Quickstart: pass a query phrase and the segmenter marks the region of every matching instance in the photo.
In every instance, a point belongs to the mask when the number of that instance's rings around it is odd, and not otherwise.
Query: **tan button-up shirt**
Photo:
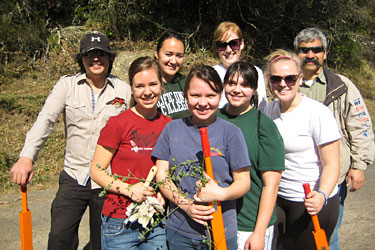
[[[86,185],[89,175],[91,162],[100,132],[110,117],[119,114],[128,108],[131,96],[130,86],[126,83],[118,78],[110,75],[107,79],[104,87],[98,97],[95,105],[93,109],[93,91],[90,85],[87,83],[85,74],[79,74],[72,76],[63,76],[56,84],[49,95],[32,128],[27,134],[24,147],[21,152],[20,156],[25,156],[30,158],[35,162],[39,152],[50,133],[52,132],[53,126],[61,113],[64,113],[65,130],[66,142],[64,164],[64,169],[72,178],[76,179],[79,185]],[[92,182],[92,188],[96,188],[100,187],[96,183]]]

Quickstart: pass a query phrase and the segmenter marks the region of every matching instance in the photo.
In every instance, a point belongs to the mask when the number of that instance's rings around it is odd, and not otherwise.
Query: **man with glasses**
[[[327,40],[322,31],[316,28],[308,28],[301,31],[296,37],[294,41],[294,47],[297,53],[302,60],[303,82],[299,89],[304,94],[328,106],[334,115],[341,130],[342,138],[340,144],[340,174],[338,182],[339,186],[340,206],[340,211],[338,221],[330,241],[330,249],[333,250],[339,249],[339,243],[338,230],[342,220],[344,208],[344,202],[347,192],[347,187],[351,186],[350,191],[355,191],[360,189],[364,183],[364,170],[373,163],[375,151],[371,119],[363,99],[359,91],[356,87],[349,79],[344,76],[335,73],[322,66],[327,56]]]
[[[50,133],[60,114],[64,113],[64,118],[66,142],[64,164],[64,168],[60,175],[59,182],[59,188],[51,208],[51,229],[48,241],[48,249],[58,250],[78,249],[78,229],[80,221],[88,205],[90,212],[90,242],[85,249],[101,249],[101,211],[104,199],[99,196],[101,189],[95,182],[91,181],[89,173],[91,161],[100,132],[110,117],[117,115],[128,108],[131,95],[130,86],[118,78],[110,74],[116,54],[110,49],[109,40],[102,32],[90,32],[83,37],[80,43],[80,51],[76,58],[82,72],[71,76],[63,76],[56,84],[49,95],[32,128],[27,134],[24,146],[19,159],[11,168],[12,182],[25,186],[33,177],[33,164],[36,160],[39,152]]]

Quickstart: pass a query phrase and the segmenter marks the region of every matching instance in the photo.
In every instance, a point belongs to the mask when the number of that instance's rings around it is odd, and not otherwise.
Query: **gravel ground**
[[[343,223],[340,230],[340,242],[342,250],[367,250],[374,249],[375,243],[375,233],[373,225],[375,221],[375,164],[366,171],[366,182],[364,187],[359,191],[353,193],[349,193],[345,206],[345,213]],[[46,249],[49,229],[50,225],[50,206],[56,192],[58,186],[56,186],[43,190],[28,191],[29,209],[31,209],[33,230],[33,244],[35,250]],[[3,250],[7,249],[12,250],[20,249],[19,224],[19,216],[18,214],[21,210],[21,203],[20,194],[8,194],[0,196],[0,236],[1,234],[0,246]],[[86,212],[81,223],[79,235],[80,239],[79,249],[83,249],[89,238],[88,217]]]

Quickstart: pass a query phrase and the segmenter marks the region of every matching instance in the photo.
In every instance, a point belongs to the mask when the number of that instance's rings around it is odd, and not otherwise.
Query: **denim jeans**
[[[333,233],[332,234],[329,242],[329,246],[330,250],[338,250],[340,249],[339,244],[339,232],[338,232],[343,218],[344,210],[344,202],[347,195],[346,179],[344,182],[339,185],[338,184],[339,191],[338,189],[340,202],[339,209],[339,215],[338,220]]]
[[[153,229],[146,234],[144,240],[140,237],[144,228],[137,222],[126,222],[126,220],[121,218],[114,218],[103,216],[102,223],[102,250],[120,250],[124,249],[129,250],[167,250],[166,237],[165,229],[163,224],[160,224],[153,227]]]
[[[167,235],[167,239],[169,250],[192,250],[190,249],[199,250],[207,250],[209,249],[209,245],[205,242],[202,240],[195,240],[184,236],[173,231],[167,229],[166,231]],[[228,250],[237,250],[237,237],[233,237],[232,239],[226,239],[227,247]],[[211,247],[212,250],[215,247]]]

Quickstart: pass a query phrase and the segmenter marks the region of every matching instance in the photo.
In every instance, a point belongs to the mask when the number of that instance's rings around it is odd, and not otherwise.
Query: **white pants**
[[[238,250],[244,250],[245,244],[247,240],[253,233],[253,232],[238,231],[237,234],[237,236]],[[274,232],[274,226],[272,225],[267,228],[265,235],[265,250],[271,250],[272,248],[272,243]]]

